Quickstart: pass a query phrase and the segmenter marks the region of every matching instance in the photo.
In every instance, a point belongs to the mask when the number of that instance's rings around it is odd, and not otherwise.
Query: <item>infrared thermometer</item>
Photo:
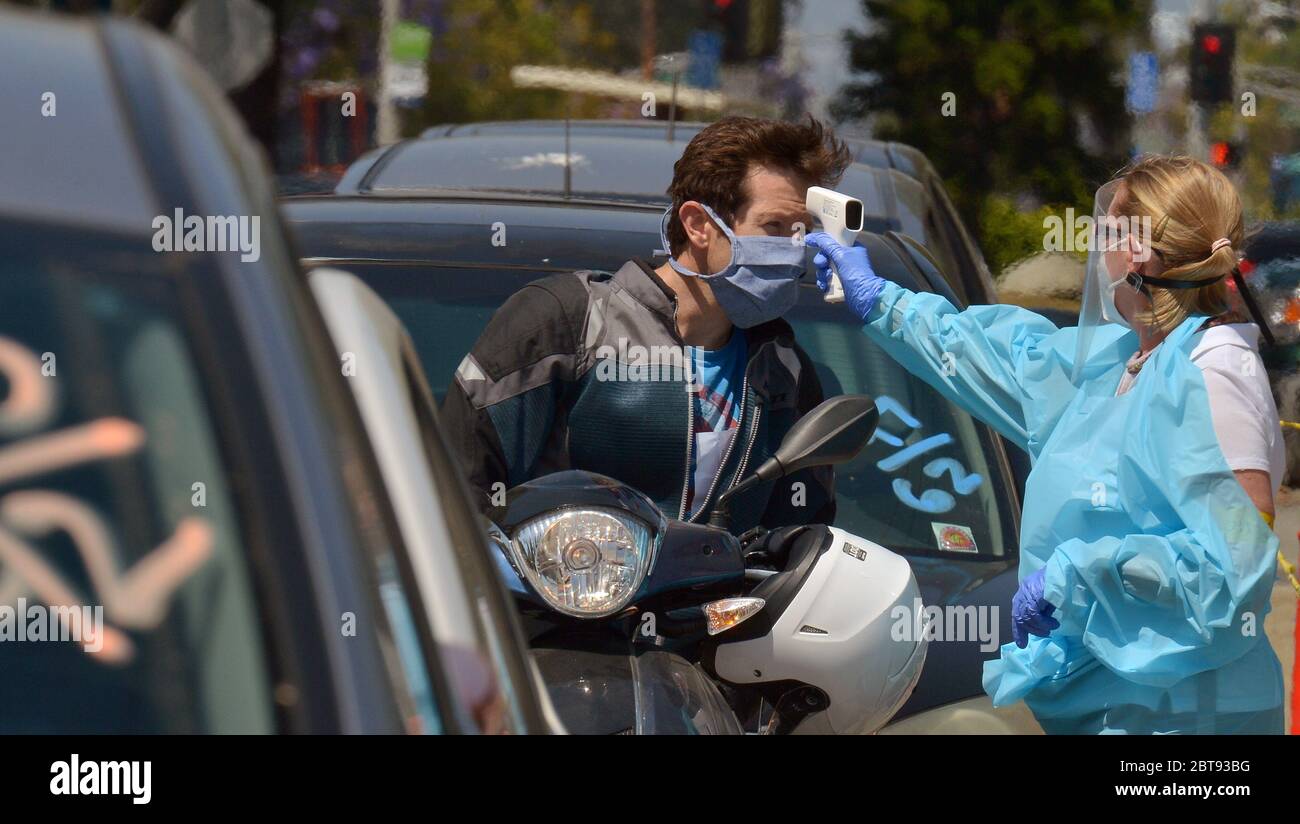
[[[852,247],[863,227],[864,206],[860,200],[822,187],[813,186],[808,189],[806,197],[806,208],[820,223],[823,230],[843,246]],[[845,301],[842,285],[832,262],[832,274],[828,289],[824,296],[825,302],[836,303]]]

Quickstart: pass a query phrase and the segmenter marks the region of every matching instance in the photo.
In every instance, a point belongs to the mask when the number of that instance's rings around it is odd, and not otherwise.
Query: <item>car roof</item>
[[[709,124],[697,121],[678,122],[672,125],[672,140],[668,139],[669,121],[641,119],[608,119],[604,120],[540,120],[494,121],[459,124],[443,124],[425,129],[417,138],[403,141],[369,152],[351,164],[334,191],[341,194],[371,194],[376,186],[397,187],[414,184],[391,172],[385,173],[384,167],[419,144],[435,143],[448,139],[467,141],[475,138],[492,139],[508,145],[513,144],[521,150],[519,157],[542,154],[559,155],[551,160],[561,174],[566,130],[568,134],[570,151],[582,151],[577,146],[588,147],[587,141],[597,140],[589,149],[599,152],[609,151],[607,140],[637,140],[636,151],[649,151],[651,160],[668,154],[674,162],[690,139]],[[850,136],[840,138],[849,146],[854,163],[882,169],[894,169],[925,184],[937,178],[937,173],[923,153],[909,145]],[[642,193],[658,193],[658,189],[642,187]]]
[[[610,204],[653,205],[661,211],[671,202],[665,190],[683,144],[650,137],[613,137],[601,135],[570,135],[567,174],[563,139],[550,134],[462,134],[442,138],[409,140],[371,153],[354,163],[334,190],[337,195],[377,200],[418,197],[565,200]],[[896,230],[924,238],[929,197],[922,183],[898,170],[852,163],[837,187],[864,202],[866,231]]]
[[[653,138],[620,138],[604,136],[572,136],[566,156],[564,139],[548,135],[478,135],[407,141],[393,147],[359,184],[355,192],[347,191],[348,174],[335,190],[341,194],[399,194],[411,191],[448,190],[497,190],[530,193],[555,193],[611,199],[667,201],[666,191],[673,165],[680,156],[682,145]]]
[[[5,71],[0,76],[0,107],[10,114],[0,134],[0,218],[11,217],[148,234],[152,218],[161,211],[135,136],[121,104],[118,76],[109,65],[100,27],[88,18],[60,17],[0,8],[0,54],[5,55]]]
[[[671,128],[675,141],[686,143],[709,123],[696,121],[678,121],[671,124],[668,120],[650,119],[576,119],[567,121],[567,128],[571,135],[599,136],[642,135],[667,140]],[[453,124],[442,124],[427,128],[420,135],[421,140],[455,136],[542,134],[563,135],[566,129],[566,121],[562,119],[535,119],[511,121],[488,121]]]
[[[674,142],[684,145],[710,123],[701,121],[678,121],[673,123],[660,119],[583,119],[566,121],[562,119],[503,121],[490,121],[460,124],[442,124],[425,129],[419,139],[500,135],[543,135],[562,136],[568,129],[570,136],[649,137],[667,141],[670,133]],[[908,145],[853,136],[838,135],[850,148],[853,161],[881,168],[894,168],[919,180],[934,170],[922,152]]]

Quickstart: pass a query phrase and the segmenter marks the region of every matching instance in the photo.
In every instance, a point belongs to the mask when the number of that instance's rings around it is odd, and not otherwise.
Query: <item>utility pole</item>
[[[640,6],[641,18],[641,60],[642,78],[647,81],[653,80],[654,64],[654,59],[656,51],[655,6],[654,0],[641,0]]]
[[[400,0],[382,0],[380,33],[378,46],[379,52],[376,98],[376,144],[382,146],[397,142],[400,138],[400,126],[395,104],[390,89],[392,67],[391,38],[399,18]]]
[[[1202,104],[1195,102],[1189,102],[1187,109],[1186,153],[1190,156],[1202,160],[1208,160],[1209,148],[1205,125],[1206,113]]]

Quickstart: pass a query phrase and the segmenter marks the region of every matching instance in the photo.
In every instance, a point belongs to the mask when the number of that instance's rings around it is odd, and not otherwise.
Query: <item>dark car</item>
[[[50,617],[43,634],[0,645],[0,731],[7,733],[166,733],[546,731],[514,612],[491,569],[448,564],[435,584],[416,579],[371,447],[315,302],[285,238],[262,160],[219,91],[164,38],[127,22],[56,19],[0,9],[0,104],[8,113],[0,146],[0,387],[0,607]],[[166,251],[165,225],[184,216],[260,227],[238,251]],[[430,603],[458,591],[467,606],[455,618],[458,644],[447,643]],[[462,480],[453,478],[440,489],[443,508],[470,511]],[[42,118],[34,103],[50,88],[58,95],[57,117]],[[486,551],[481,534],[460,529],[456,538]]]
[[[667,205],[666,184],[685,145],[707,123],[691,122],[674,124],[671,140],[665,121],[628,120],[540,121],[489,122],[440,126],[425,130],[419,138],[371,152],[350,166],[335,191],[339,194],[398,194],[409,191],[461,189],[562,195],[587,199],[629,200]],[[855,159],[837,189],[864,201],[867,231],[899,231],[917,239],[935,255],[957,294],[970,304],[996,303],[996,291],[984,259],[957,214],[932,164],[919,150],[902,144],[851,138],[846,140]]]
[[[282,203],[307,267],[341,267],[359,276],[390,304],[410,332],[434,391],[441,399],[460,361],[496,309],[526,282],[554,273],[587,268],[614,270],[631,256],[651,257],[659,244],[659,205],[464,192],[457,195],[291,197]],[[908,556],[928,605],[999,606],[1001,637],[1009,637],[1007,606],[1016,587],[1020,503],[1006,445],[998,434],[952,405],[870,343],[847,310],[824,302],[810,282],[789,319],[815,364],[827,395],[861,392],[875,397],[881,411],[879,431],[858,459],[837,469],[838,526]],[[981,698],[981,662],[997,654],[970,639],[930,644],[929,659],[917,690],[898,718]],[[960,306],[961,302],[924,246],[900,233],[862,235],[878,273],[914,289],[939,292]],[[937,536],[946,524],[970,528],[975,546],[965,553],[941,548]],[[956,491],[945,473],[931,474],[940,460],[954,471]]]
[[[1276,344],[1269,347],[1261,337],[1261,355],[1266,365],[1279,414],[1283,420],[1300,423],[1300,220],[1262,222],[1249,230],[1240,270],[1264,316],[1269,320]],[[1300,432],[1290,427],[1283,427],[1287,456],[1286,482],[1293,485],[1300,474]],[[1234,296],[1233,303],[1243,310],[1242,301]],[[1235,293],[1235,284],[1229,283],[1229,289]]]

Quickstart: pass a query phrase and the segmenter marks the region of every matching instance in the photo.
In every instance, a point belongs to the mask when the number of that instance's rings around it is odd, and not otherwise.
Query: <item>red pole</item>
[[[1291,707],[1291,724],[1290,735],[1300,735],[1300,687],[1297,679],[1300,679],[1300,600],[1297,605],[1296,623],[1293,635],[1293,642],[1295,646],[1295,653],[1293,661]],[[1293,574],[1290,579],[1294,585],[1295,581]],[[1300,539],[1300,531],[1297,531],[1297,538]]]
[[[1298,604],[1294,637],[1296,648],[1296,654],[1293,664],[1291,712],[1292,716],[1291,735],[1300,735],[1300,691],[1297,687],[1300,679],[1300,604]]]

